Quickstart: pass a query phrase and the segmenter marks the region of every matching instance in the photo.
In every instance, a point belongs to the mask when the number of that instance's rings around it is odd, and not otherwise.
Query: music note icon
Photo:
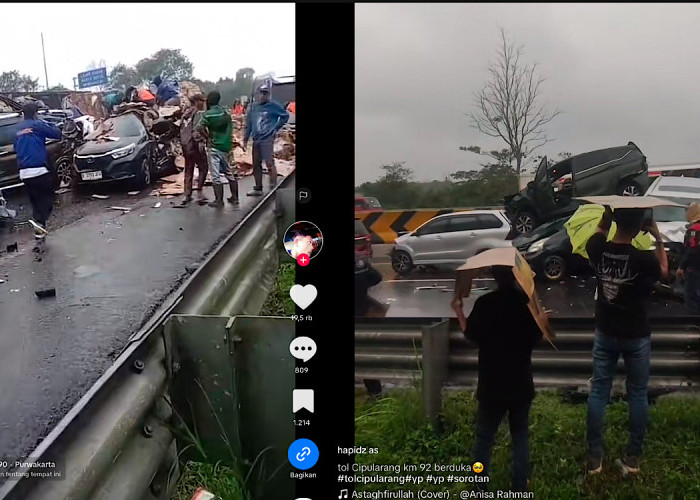
[[[340,494],[338,498],[339,500],[342,499],[347,499],[348,497],[348,489],[344,489],[340,491]]]

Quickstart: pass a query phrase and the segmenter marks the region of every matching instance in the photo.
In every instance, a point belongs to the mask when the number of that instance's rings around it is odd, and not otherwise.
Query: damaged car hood
[[[138,141],[138,137],[111,137],[110,139],[97,141],[89,141],[82,145],[77,149],[76,154],[81,156],[88,155],[96,155],[105,154],[117,149],[125,147],[134,144]]]

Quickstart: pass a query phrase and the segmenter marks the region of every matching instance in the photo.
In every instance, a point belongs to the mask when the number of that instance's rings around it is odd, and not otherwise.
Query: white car
[[[441,215],[428,221],[414,231],[396,238],[394,247],[391,252],[392,266],[398,274],[407,274],[414,266],[425,265],[455,268],[463,264],[466,259],[488,249],[511,246],[511,242],[506,239],[511,231],[511,225],[503,210],[475,210]]]
[[[700,203],[700,179],[692,177],[660,176],[652,182],[645,195],[666,199],[680,204],[684,207],[659,207],[654,209],[654,218],[665,241],[683,244],[687,222],[685,211],[686,207],[694,202]]]

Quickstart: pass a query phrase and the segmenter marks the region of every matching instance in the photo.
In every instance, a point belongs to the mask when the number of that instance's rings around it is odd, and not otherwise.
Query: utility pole
[[[48,92],[49,87],[47,70],[44,45],[43,31],[41,34],[42,48],[43,60],[45,73],[46,89]]]

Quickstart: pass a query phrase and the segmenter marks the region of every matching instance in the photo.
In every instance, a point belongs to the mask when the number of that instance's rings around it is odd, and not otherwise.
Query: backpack
[[[690,224],[686,232],[684,244],[685,248],[700,248],[700,222],[695,222],[697,223]]]

